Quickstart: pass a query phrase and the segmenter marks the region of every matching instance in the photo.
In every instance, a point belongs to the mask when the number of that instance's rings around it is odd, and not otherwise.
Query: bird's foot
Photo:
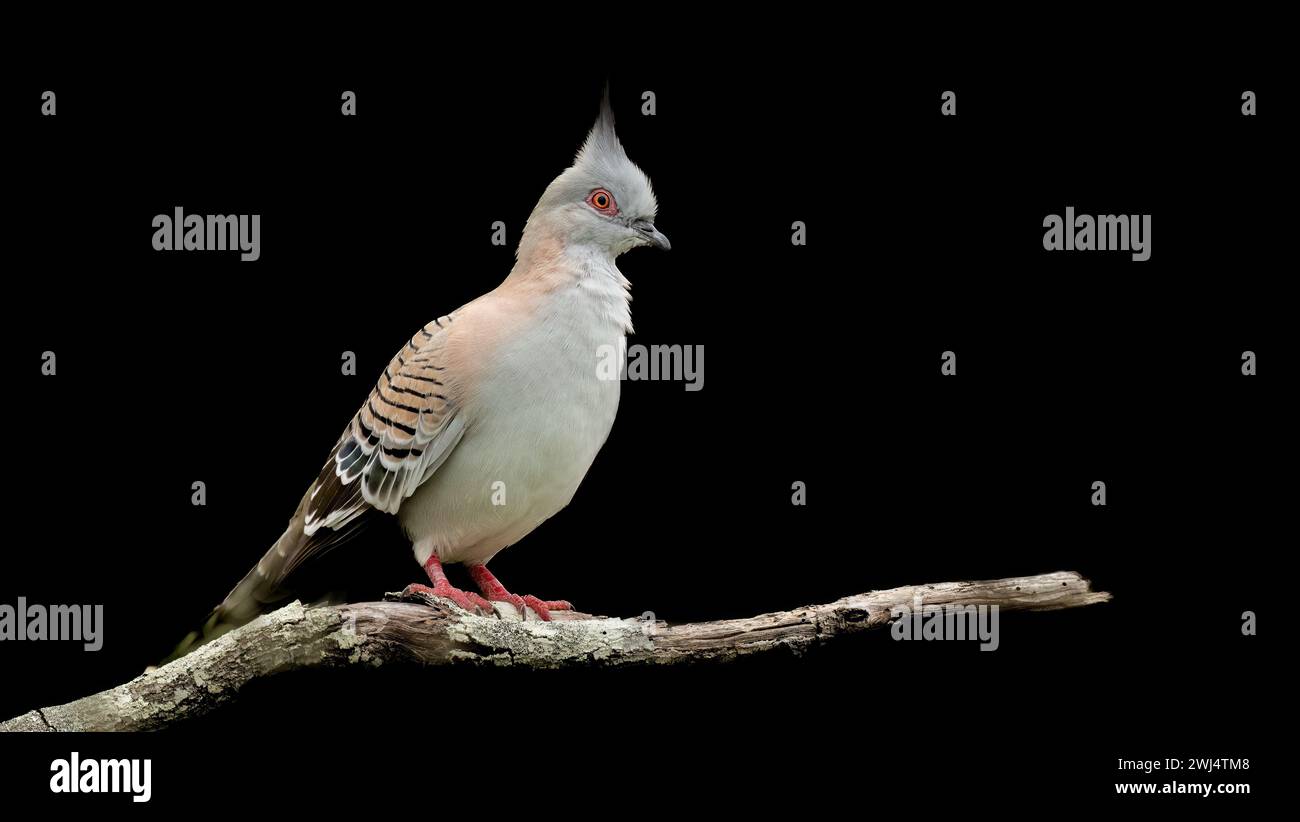
[[[490,615],[494,614],[493,606],[486,600],[477,594],[453,587],[449,582],[444,580],[438,584],[432,586],[416,583],[406,586],[402,593],[403,597],[409,596],[416,593],[420,593],[447,600],[468,612],[484,615]]]
[[[526,609],[530,609],[543,621],[551,621],[551,610],[573,610],[573,606],[569,602],[562,600],[543,600],[533,595],[517,595],[506,592],[505,594],[494,598],[489,595],[488,600],[494,602],[505,602],[511,604],[519,613],[522,619],[525,615]]]
[[[551,621],[551,610],[573,610],[573,606],[566,600],[544,600],[532,595],[518,595],[509,592],[484,565],[470,565],[469,573],[482,593],[489,602],[501,602],[510,604],[517,610],[521,618],[525,618],[527,610],[531,609],[541,621]]]
[[[539,617],[545,621],[550,621],[551,618],[550,611],[554,610],[559,611],[570,611],[574,610],[572,604],[565,600],[542,600],[535,596],[531,595],[524,595],[523,598],[526,605],[531,608],[537,613]]]

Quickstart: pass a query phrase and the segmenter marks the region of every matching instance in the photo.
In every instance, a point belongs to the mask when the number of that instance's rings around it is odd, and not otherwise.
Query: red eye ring
[[[607,189],[599,188],[592,191],[588,196],[586,202],[592,207],[603,214],[610,216],[618,213],[617,205],[612,194]]]

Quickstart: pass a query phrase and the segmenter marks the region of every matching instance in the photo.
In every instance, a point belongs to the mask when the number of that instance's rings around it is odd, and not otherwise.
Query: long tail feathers
[[[288,573],[295,567],[303,552],[303,547],[310,538],[302,531],[308,497],[305,497],[285,531],[260,560],[207,617],[202,628],[187,635],[161,664],[165,664],[186,654],[226,633],[251,621],[259,615],[267,604],[276,602],[280,597],[280,587]]]

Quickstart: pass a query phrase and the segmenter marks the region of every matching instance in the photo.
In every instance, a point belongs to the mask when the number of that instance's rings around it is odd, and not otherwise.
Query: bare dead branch
[[[559,667],[714,662],[779,649],[800,653],[837,637],[887,625],[900,607],[914,608],[918,597],[926,609],[951,605],[997,605],[1001,611],[1046,611],[1108,602],[1111,594],[1092,591],[1088,580],[1073,572],[1058,572],[1020,578],[910,586],[855,595],[829,603],[746,618],[674,625],[648,619],[620,619],[557,611],[552,622],[524,619],[509,605],[499,604],[496,617],[473,616],[440,600],[371,602],[309,609],[296,602],[265,615],[171,663],[117,687],[63,705],[34,710],[0,724],[0,731],[119,731],[156,730],[208,712],[235,699],[241,688],[252,680],[287,671],[316,667],[472,664],[550,669]]]

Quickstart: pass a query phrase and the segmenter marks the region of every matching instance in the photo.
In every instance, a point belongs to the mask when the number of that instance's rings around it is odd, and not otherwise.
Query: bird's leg
[[[531,608],[543,622],[551,619],[550,610],[572,610],[573,606],[569,602],[562,600],[542,600],[532,595],[521,596],[510,593],[488,569],[485,564],[472,564],[467,566],[471,577],[487,600],[511,603],[519,612],[522,618],[525,614],[525,608]]]
[[[407,586],[403,593],[420,592],[438,597],[446,598],[465,610],[472,613],[479,611],[486,616],[494,613],[492,605],[477,594],[453,587],[448,579],[436,554],[432,553],[424,566],[433,587],[420,584],[412,584]]]

